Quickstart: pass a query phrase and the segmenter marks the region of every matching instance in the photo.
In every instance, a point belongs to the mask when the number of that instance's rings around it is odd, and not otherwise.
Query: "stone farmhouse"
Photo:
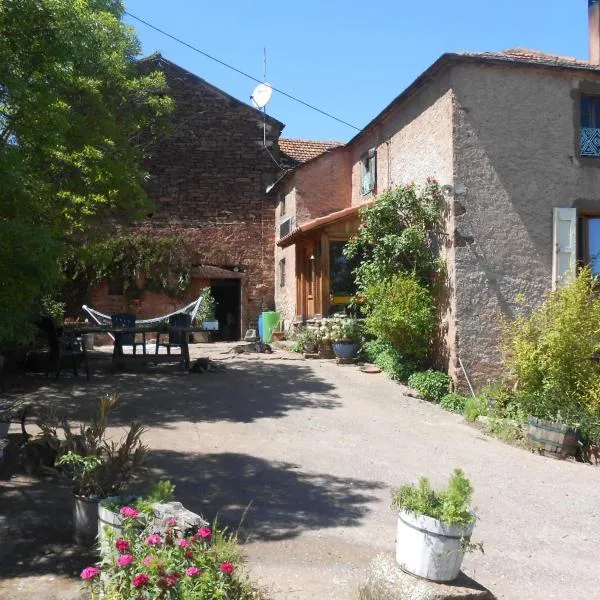
[[[204,287],[209,285],[218,304],[217,315],[222,335],[238,340],[251,323],[255,325],[259,311],[273,308],[274,234],[274,206],[264,190],[282,173],[279,160],[290,166],[300,164],[298,157],[280,156],[278,143],[283,123],[234,98],[200,78],[157,54],[146,61],[164,72],[175,106],[166,133],[156,140],[150,160],[146,166],[151,176],[147,190],[154,205],[153,213],[135,227],[140,231],[159,236],[181,235],[193,245],[196,255],[189,292],[185,298],[174,298],[145,289],[137,306],[132,307],[119,286],[106,281],[91,292],[91,304],[103,312],[133,311],[141,318],[165,314],[196,298]]]
[[[589,0],[590,62],[523,49],[480,53],[444,54],[345,145],[332,148],[284,175],[272,192],[276,197],[275,300],[287,323],[330,313],[345,302],[352,289],[348,265],[340,254],[344,242],[356,231],[359,208],[387,188],[435,177],[444,188],[447,207],[444,248],[447,265],[446,299],[441,328],[442,349],[438,361],[463,386],[466,374],[479,387],[498,374],[500,364],[499,336],[502,316],[514,314],[521,293],[529,307],[539,304],[548,292],[574,273],[578,262],[589,263],[600,273],[600,2]]]

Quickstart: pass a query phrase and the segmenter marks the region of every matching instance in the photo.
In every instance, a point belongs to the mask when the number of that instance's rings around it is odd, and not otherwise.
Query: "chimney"
[[[589,37],[589,62],[594,65],[600,65],[600,0],[588,0]]]

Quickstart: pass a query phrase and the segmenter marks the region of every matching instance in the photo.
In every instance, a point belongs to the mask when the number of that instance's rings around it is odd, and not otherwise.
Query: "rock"
[[[461,572],[458,579],[448,584],[435,583],[404,573],[397,564],[393,556],[386,554],[380,554],[372,562],[368,570],[365,584],[360,587],[359,596],[360,600],[493,600],[495,596],[491,592],[471,579]]]
[[[179,502],[168,502],[170,503],[154,504],[152,507],[155,518],[154,523],[156,530],[163,531],[166,529],[168,520],[174,518],[177,523],[177,527],[183,531],[196,528],[207,526],[209,523],[199,515],[187,509]]]
[[[256,330],[252,329],[248,329],[244,337],[244,341],[248,342],[252,342],[257,341],[257,337]]]

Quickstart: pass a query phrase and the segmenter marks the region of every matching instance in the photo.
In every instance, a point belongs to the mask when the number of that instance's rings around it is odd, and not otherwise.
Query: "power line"
[[[244,72],[229,64],[199,49],[169,33],[136,16],[128,11],[124,11],[125,14],[156,31],[166,36],[196,52],[257,83],[264,83],[250,74]],[[271,86],[274,91],[315,111],[336,121],[354,129],[361,132],[361,129],[339,118],[304,101],[280,89]]]

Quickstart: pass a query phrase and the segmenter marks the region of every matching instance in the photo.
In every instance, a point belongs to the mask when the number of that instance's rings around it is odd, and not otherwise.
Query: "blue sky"
[[[225,0],[220,2],[181,0],[126,0],[126,10],[261,80],[263,75],[263,48],[267,48],[267,80],[273,85],[361,128],[444,52],[499,50],[512,47],[525,47],[587,59],[587,0],[430,0],[426,3],[407,0],[305,0],[290,2]],[[135,26],[145,54],[159,50],[164,56],[246,103],[256,84],[127,17],[127,22]],[[356,133],[353,129],[312,111],[275,92],[267,112],[286,124],[283,137],[346,141]]]

